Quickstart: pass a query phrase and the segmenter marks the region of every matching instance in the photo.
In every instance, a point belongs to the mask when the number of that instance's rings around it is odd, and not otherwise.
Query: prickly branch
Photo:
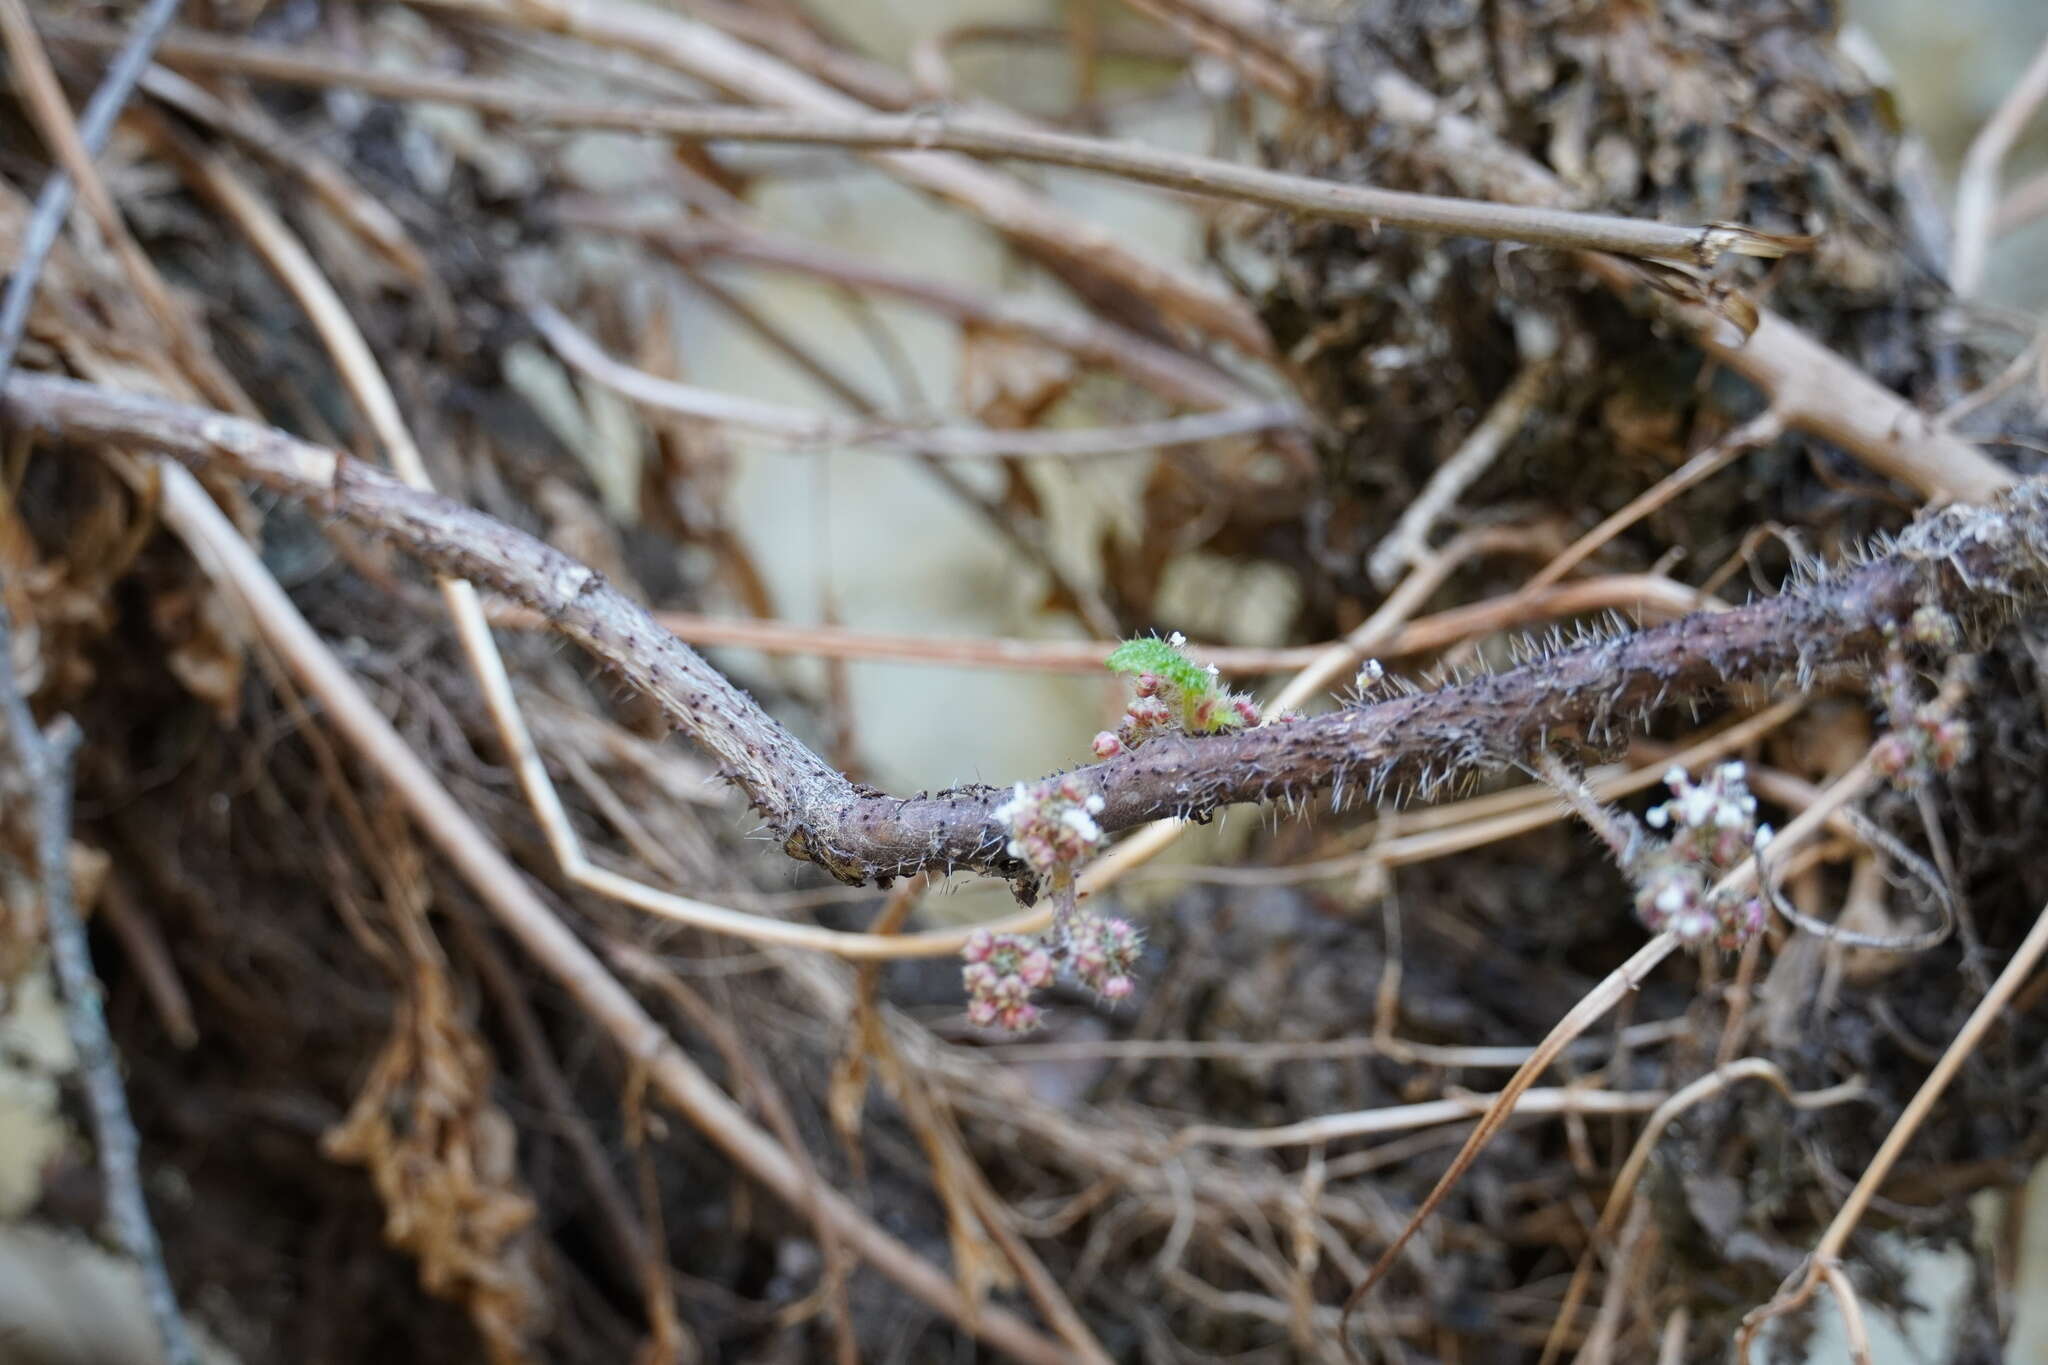
[[[1230,803],[1304,799],[1327,789],[1335,800],[1427,795],[1461,778],[1554,751],[1604,751],[1661,706],[1707,700],[1734,684],[1785,680],[1803,688],[1822,670],[1870,667],[1932,611],[1955,623],[1955,645],[1977,646],[2017,615],[2048,603],[2048,479],[2033,479],[1984,506],[1950,506],[1838,569],[1802,578],[1776,597],[1650,629],[1556,648],[1508,671],[1350,706],[1326,715],[1216,734],[1169,734],[1064,776],[1077,790],[1103,799],[1093,817],[1105,834],[1175,814],[1201,818]],[[529,606],[659,704],[672,722],[712,752],[795,856],[853,883],[931,870],[975,869],[1010,878],[1029,894],[1038,878],[998,815],[1012,789],[972,786],[899,799],[851,783],[593,570],[529,536],[452,500],[412,490],[382,470],[259,424],[188,406],[56,378],[14,374],[0,396],[0,415],[9,425],[77,440],[127,443],[228,470],[384,538],[436,573],[465,578]]]

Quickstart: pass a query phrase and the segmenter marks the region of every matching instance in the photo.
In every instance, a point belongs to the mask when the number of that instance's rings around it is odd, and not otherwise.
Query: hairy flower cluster
[[[969,1023],[1019,1033],[1036,1028],[1043,1020],[1043,1010],[1031,1000],[1032,993],[1051,984],[1062,967],[1083,985],[1112,1001],[1127,998],[1135,988],[1133,976],[1142,947],[1142,934],[1125,919],[1076,913],[1057,922],[1050,940],[977,931],[963,948],[963,977]]]
[[[1670,931],[1689,947],[1713,943],[1725,949],[1737,948],[1761,932],[1766,920],[1764,904],[1754,896],[1713,891],[1714,886],[1753,852],[1766,848],[1773,834],[1770,825],[1756,823],[1756,800],[1747,790],[1742,762],[1719,764],[1705,780],[1696,784],[1683,769],[1674,767],[1664,776],[1671,798],[1646,812],[1645,822],[1652,830],[1670,830],[1668,839],[1637,838],[1624,863],[1638,888],[1636,906],[1639,917],[1654,932]]]
[[[1066,947],[1066,963],[1081,983],[1112,1001],[1127,998],[1134,988],[1133,974],[1142,946],[1142,936],[1130,922],[1119,917],[1079,915],[1072,921]]]
[[[1118,729],[1099,732],[1092,743],[1095,756],[1106,759],[1167,733],[1206,734],[1257,726],[1263,719],[1254,699],[1221,686],[1219,669],[1196,665],[1184,653],[1186,638],[1177,631],[1166,639],[1148,638],[1128,641],[1111,655],[1107,666],[1132,677],[1132,695]]]
[[[978,1027],[1000,1027],[1011,1032],[1026,1032],[1038,1025],[1043,1013],[1030,999],[1031,993],[1051,983],[1056,973],[1052,954],[1036,940],[1013,934],[995,935],[980,930],[970,938],[964,949],[963,983],[967,996],[967,1016]]]
[[[1892,728],[1877,741],[1873,756],[1876,767],[1898,790],[1912,790],[1956,769],[1968,756],[1972,745],[1969,729],[1960,712],[1967,678],[1959,671],[1931,698],[1922,701],[1913,670],[1901,650],[1895,649],[1876,688],[1890,718]],[[1955,626],[1945,615],[1921,608],[1909,624],[1909,633],[1916,642],[1935,644],[1956,639]]]
[[[1010,833],[1006,851],[1029,864],[1042,877],[1057,881],[1067,876],[1098,847],[1104,836],[1094,816],[1104,808],[1103,796],[1086,791],[1077,779],[1069,774],[1031,787],[1017,782],[1011,798],[993,811],[994,818]]]

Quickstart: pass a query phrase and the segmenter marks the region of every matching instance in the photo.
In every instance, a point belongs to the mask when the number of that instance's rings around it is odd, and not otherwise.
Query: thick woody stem
[[[1663,704],[1714,697],[1733,684],[1789,677],[1803,686],[1817,670],[1868,663],[1923,606],[1955,618],[1967,646],[2019,613],[2048,601],[2048,480],[2030,480],[1985,507],[1954,506],[1927,517],[1869,560],[1744,607],[1558,650],[1512,670],[1310,718],[1216,736],[1162,738],[1071,775],[1106,802],[1097,822],[1108,833],[1171,815],[1201,817],[1232,803],[1304,798],[1326,788],[1340,804],[1346,796],[1427,795],[1472,772],[1519,762],[1548,747],[1604,749]],[[450,499],[409,488],[384,471],[262,425],[193,407],[47,376],[15,375],[0,394],[0,421],[72,438],[140,443],[197,464],[215,464],[383,537],[436,573],[486,585],[534,610],[658,703],[673,723],[711,751],[797,858],[815,862],[849,882],[966,867],[1032,883],[993,812],[1011,793],[980,785],[898,799],[851,783],[595,571],[535,539]]]

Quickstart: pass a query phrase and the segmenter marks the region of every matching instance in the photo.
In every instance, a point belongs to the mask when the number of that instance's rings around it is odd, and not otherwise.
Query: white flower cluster
[[[1746,830],[1754,824],[1757,803],[1746,787],[1746,767],[1741,761],[1732,761],[1718,766],[1706,783],[1694,784],[1684,769],[1675,765],[1664,774],[1664,781],[1673,793],[1673,798],[1647,811],[1645,818],[1650,827],[1663,830],[1675,820],[1683,830]],[[1754,827],[1753,846],[1761,849],[1768,844],[1774,832],[1768,823]]]
[[[1067,776],[1031,787],[1017,783],[1010,799],[995,809],[992,816],[1009,832],[1008,854],[1023,860],[1044,876],[1063,870],[1069,872],[1096,849],[1104,835],[1095,817],[1105,808],[1102,795],[1085,791],[1073,777]]]
[[[1765,920],[1763,903],[1753,896],[1714,892],[1713,887],[1752,852],[1766,848],[1774,833],[1769,825],[1755,822],[1757,803],[1746,787],[1744,764],[1731,761],[1717,766],[1705,781],[1695,783],[1682,768],[1674,767],[1664,775],[1671,798],[1646,812],[1645,821],[1652,829],[1672,831],[1668,842],[1642,844],[1628,859],[1629,871],[1637,882],[1637,913],[1651,930],[1671,932],[1691,947],[1713,942],[1725,948],[1739,947],[1762,930]]]

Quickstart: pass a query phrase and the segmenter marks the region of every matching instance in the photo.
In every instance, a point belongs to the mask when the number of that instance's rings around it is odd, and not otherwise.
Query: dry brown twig
[[[707,221],[646,221],[604,205],[573,202],[557,207],[556,216],[567,225],[631,237],[686,267],[710,260],[729,260],[800,274],[871,294],[910,302],[959,324],[1027,339],[1073,356],[1077,361],[1119,373],[1168,400],[1210,409],[1242,405],[1254,397],[1242,384],[1209,363],[1089,313],[1051,311],[1005,295],[979,293],[911,271],[896,268],[821,244],[775,234],[727,211]]]
[[[1579,264],[1603,283],[1684,327],[1707,352],[1756,383],[1788,425],[1821,436],[1934,500],[1983,500],[2014,481],[2011,472],[1945,431],[1775,313],[1755,307],[1753,326],[1734,328],[1726,311],[1644,288],[1644,277],[1611,256],[1582,250]],[[624,5],[600,14],[533,0],[544,20],[594,40],[628,46],[766,103],[784,104],[825,116],[820,137],[862,115],[861,107],[702,25]],[[1548,172],[1394,71],[1378,71],[1369,78],[1375,114],[1419,132],[1444,152],[1446,169],[1494,201],[1560,211],[1567,192]],[[969,175],[973,190],[960,196],[997,229],[1013,228],[1033,249],[1052,250],[1070,265],[1081,247],[1137,290],[1257,355],[1266,348],[1239,313],[1218,314],[1212,297],[1083,234],[1060,241],[1036,205],[1017,205],[1005,183]],[[1175,4],[1176,12],[1204,15],[1203,33],[1258,34],[1265,60],[1285,53],[1298,95],[1323,87],[1317,42],[1256,3],[1230,8],[1227,20],[1205,4]],[[547,117],[566,102],[537,100],[522,88],[443,77],[401,77],[388,84],[375,72],[351,72],[354,85],[404,98],[421,98],[426,90],[505,113]],[[337,79],[342,66],[210,43],[174,45],[165,56],[227,64],[250,74],[317,83]],[[969,165],[929,154],[883,152],[887,165],[943,197]],[[603,108],[581,111],[609,126],[647,130],[665,118],[687,120],[696,111]],[[62,35],[105,41],[105,34],[60,25]],[[913,136],[915,117],[892,131],[898,140]],[[1531,225],[1507,236],[1526,241],[1541,228]],[[996,138],[1027,135],[1005,127],[989,131]],[[1708,243],[1700,237],[1684,249],[1696,254]],[[1311,195],[1292,204],[1305,211],[1315,203]],[[1714,252],[1732,248],[1715,238]]]
[[[1900,1157],[1963,1064],[1983,1040],[2048,951],[2048,906],[2044,906],[2035,922],[1891,1128],[1802,1266],[1771,1301],[1746,1314],[1736,1339],[1737,1355],[1746,1365],[1758,1332],[1770,1321],[1806,1304],[1823,1281],[1833,1287],[1852,1343],[1861,1335],[1860,1310],[1840,1264],[1847,1242]]]
[[[2048,99],[2048,42],[2044,42],[2019,80],[1972,140],[1958,176],[1949,280],[1957,298],[1967,300],[1978,292],[1988,262],[1998,208],[1999,175],[2005,158],[2037,108]]]
[[[1049,1364],[1067,1359],[1066,1351],[1003,1309],[969,1304],[943,1274],[895,1239],[835,1190],[811,1186],[780,1144],[750,1120],[671,1039],[583,943],[552,913],[495,844],[451,796],[335,658],[195,481],[175,465],[163,467],[165,517],[217,584],[238,596],[303,686],[320,698],[331,720],[363,758],[381,772],[415,820],[499,921],[613,1039],[624,1055],[640,1064],[657,1092],[753,1177],[798,1208],[813,1200],[851,1248],[918,1298],[992,1344],[1021,1359]]]
[[[765,1140],[553,917],[328,654],[267,572],[189,473],[169,465],[162,466],[165,517],[224,590],[231,591],[302,682],[319,694],[367,758],[381,764],[422,825],[525,944],[572,980],[571,988],[634,1058],[647,1064],[661,1093],[781,1196],[818,1211],[860,1253],[921,1298],[1024,1359],[1054,1359],[1031,1330],[1010,1316],[970,1301],[843,1199],[822,1188],[810,1167],[783,1153],[780,1163],[762,1159],[758,1150]],[[380,439],[414,479],[425,482],[424,464],[369,351],[341,304],[289,233],[216,157],[191,162],[202,183],[235,215],[306,307]],[[529,791],[537,810],[559,802],[527,735],[473,589],[452,579],[443,584],[459,627],[473,632],[471,653],[487,695],[500,683],[500,719],[540,772],[540,787]],[[124,262],[132,274],[151,278],[154,269],[140,253]],[[77,167],[83,182],[97,181],[89,162]]]
[[[1733,326],[1730,312],[1649,288],[1637,270],[1609,255],[1578,253],[1580,267],[1624,298],[1639,299],[1654,314],[1683,328],[1704,351],[1754,383],[1787,426],[1827,439],[1880,473],[1906,484],[1932,500],[1984,500],[2015,481],[2012,472],[1953,435],[1773,311],[1742,301],[1750,326]],[[1415,152],[1434,151],[1438,167],[1467,192],[1512,202],[1564,207],[1572,196],[1551,171],[1396,71],[1382,67],[1363,74],[1359,94],[1370,104],[1369,117],[1398,125],[1416,135]],[[1265,0],[1138,0],[1204,43],[1251,49],[1286,72],[1275,92],[1303,107],[1328,96],[1331,84],[1325,38]]]
[[[1521,427],[1542,396],[1555,364],[1552,356],[1528,360],[1479,423],[1433,473],[1424,488],[1404,508],[1401,517],[1368,557],[1368,570],[1375,583],[1384,588],[1391,586],[1425,551],[1430,530],[1458,498],[1490,466]]]
[[[72,769],[82,734],[68,716],[61,716],[47,728],[38,727],[15,678],[12,624],[4,602],[0,599],[0,726],[33,795],[36,863],[53,967],[64,997],[66,1025],[84,1082],[108,1213],[121,1248],[135,1265],[167,1365],[195,1365],[199,1358],[183,1318],[143,1192],[139,1137],[130,1114],[118,1059],[105,1018],[103,994],[91,961],[85,929],[73,900],[71,882]]]
[[[343,85],[397,98],[453,102],[544,126],[592,128],[696,140],[830,145],[897,153],[900,149],[1018,160],[1104,174],[1181,192],[1224,198],[1359,225],[1417,230],[1707,265],[1729,254],[1776,258],[1800,247],[1799,242],[1728,225],[1687,226],[1552,208],[1459,199],[1337,183],[1133,144],[1048,132],[951,113],[929,112],[904,116],[868,114],[849,104],[816,104],[795,115],[754,110],[611,104],[544,97],[522,87],[476,78],[391,73],[331,61],[321,62],[212,40],[178,42],[163,49],[165,60],[215,63],[264,77],[320,85]],[[611,20],[580,17],[563,21],[573,32]],[[65,27],[59,33],[86,38],[88,30]],[[658,39],[643,37],[621,41],[656,46]]]
[[[1075,218],[1011,177],[950,152],[881,150],[871,153],[878,167],[906,184],[966,210],[1082,292],[1108,294],[1199,335],[1217,338],[1251,355],[1265,354],[1270,342],[1248,305],[1178,264],[1131,245],[1097,225]],[[834,122],[871,117],[872,107],[779,58],[696,19],[634,2],[593,6],[553,0],[456,0],[441,7],[516,26],[551,30],[604,47],[634,52],[753,104]]]
[[[714,617],[692,612],[656,610],[655,619],[678,638],[694,646],[742,648],[764,653],[914,663],[943,667],[1099,676],[1117,641],[955,637],[885,633],[825,625],[802,625],[778,620]],[[1614,574],[1578,579],[1534,592],[1519,591],[1421,616],[1388,631],[1377,631],[1369,652],[1383,660],[1430,653],[1467,639],[1532,621],[1619,611],[1650,622],[1674,619],[1694,611],[1724,609],[1726,604],[1666,577],[1649,574]],[[1189,646],[1192,654],[1231,677],[1298,672],[1347,644],[1341,641],[1267,648],[1203,643]],[[494,596],[485,603],[493,627],[532,630],[548,628],[546,620],[537,613]]]
[[[1097,428],[1018,431],[921,425],[909,422],[837,417],[712,391],[656,376],[616,360],[554,308],[537,302],[529,307],[528,317],[557,354],[573,368],[635,402],[654,409],[762,433],[793,449],[873,450],[969,459],[1076,459],[1133,453],[1297,426],[1303,421],[1299,410],[1288,404],[1252,404],[1189,416]]]
[[[1751,1057],[1725,1063],[1673,1093],[1655,1109],[1636,1138],[1612,1184],[1587,1248],[1574,1272],[1539,1365],[1550,1365],[1562,1349],[1564,1335],[1590,1282],[1594,1258],[1614,1236],[1632,1203],[1635,1189],[1663,1133],[1683,1112],[1720,1094],[1740,1080],[1761,1080],[1770,1084],[1796,1108],[1812,1109],[1862,1098],[1868,1093],[1863,1082],[1856,1078],[1808,1095],[1796,1092],[1779,1067],[1768,1059]]]
[[[1348,1326],[1351,1316],[1389,1272],[1416,1232],[1422,1227],[1509,1118],[1530,1086],[1576,1039],[1626,997],[1680,944],[1668,929],[1653,938],[1581,998],[1554,1027],[1490,1103],[1447,1170],[1347,1298],[1342,1313],[1344,1350],[1351,1359],[1358,1359]],[[1833,813],[1858,797],[1874,779],[1874,767],[1869,757],[1831,784],[1822,797],[1788,823],[1775,842],[1779,855],[1810,837]],[[1613,818],[1553,754],[1544,754],[1544,768],[1559,796],[1613,845],[1606,827]],[[1712,889],[1715,895],[1756,885],[1764,874],[1760,857],[1752,856],[1731,871]]]
[[[84,927],[73,897],[70,839],[76,751],[83,737],[70,716],[61,716],[46,729],[38,726],[16,676],[12,618],[0,593],[0,726],[32,793],[35,861],[54,971],[65,1001],[65,1024],[83,1076],[106,1206],[117,1241],[135,1266],[166,1365],[194,1365],[199,1356],[182,1314],[143,1190],[140,1148]],[[91,165],[155,46],[177,12],[177,0],[157,0],[143,11],[89,102],[83,128],[74,119],[22,0],[0,0],[0,29],[16,82],[59,169],[46,182],[0,304],[0,381],[9,373],[25,329],[41,270],[68,215],[74,193],[82,194],[131,274],[140,256]],[[176,312],[160,288],[145,297],[167,325]],[[181,353],[204,373],[203,358],[187,346]]]
[[[98,152],[177,13],[182,0],[151,0],[130,32],[107,31],[105,46],[117,54],[76,125],[76,152],[82,150],[88,160]],[[10,369],[24,333],[41,269],[67,218],[77,187],[71,175],[61,166],[45,182],[0,303],[0,377]],[[18,11],[13,40],[35,67],[42,48],[24,13]],[[33,82],[28,93],[48,107],[50,82],[45,58],[36,72],[25,70],[15,78]],[[68,121],[68,109],[61,109],[57,123]]]
[[[1886,626],[1898,626],[1902,610],[1937,604],[1963,618],[1973,640],[1985,640],[2014,604],[1996,600],[2007,589],[2026,602],[2042,595],[2041,490],[2030,485],[1992,512],[1962,514],[1911,533],[1903,549],[1820,582],[1800,584],[1779,602],[1741,610],[1732,623],[1697,624],[1589,648],[1575,677],[1546,679],[1540,665],[1430,694],[1433,699],[1389,699],[1364,709],[1373,715],[1321,718],[1296,733],[1188,743],[1158,755],[1158,764],[1085,769],[1087,779],[1132,800],[1119,816],[1126,824],[1185,807],[1200,815],[1219,802],[1275,796],[1291,800],[1320,787],[1351,783],[1363,754],[1387,765],[1381,778],[1426,785],[1450,771],[1520,761],[1552,739],[1605,741],[1640,710],[1670,699],[1689,700],[1719,686],[1714,675],[1730,671],[1747,678],[1797,677],[1812,663],[1857,665],[1874,655]],[[882,810],[881,799],[848,787],[839,774],[808,769],[801,746],[785,747],[773,721],[741,707],[706,721],[687,702],[694,694],[716,710],[736,695],[691,655],[666,650],[655,634],[635,635],[647,622],[620,608],[582,567],[494,541],[496,529],[450,505],[405,500],[361,468],[303,446],[294,450],[270,432],[219,425],[217,415],[112,413],[104,395],[56,394],[30,386],[5,389],[11,413],[64,413],[51,427],[86,440],[155,438],[184,424],[181,453],[197,460],[223,459],[241,472],[260,471],[267,480],[344,517],[355,517],[399,541],[439,573],[466,572],[498,562],[492,585],[540,605],[522,610],[570,633],[644,685],[666,686],[670,715],[714,747],[791,840],[791,850],[851,878],[961,863],[1015,876],[990,847],[986,794],[963,791],[917,812],[924,824],[901,825],[907,807],[856,832],[869,844],[850,847],[841,839],[848,810]],[[1619,678],[1620,701],[1589,699],[1579,707],[1539,712],[1519,730],[1456,729],[1483,710],[1514,707],[1531,696],[1554,707],[1548,687],[1592,692]],[[1930,491],[1953,490],[1955,473],[1991,488],[2004,471],[1956,467],[1941,475],[1935,462],[1943,448],[1914,439],[1911,450],[1884,467]],[[1316,658],[1295,685],[1314,691],[1355,664],[1360,644],[1347,640]],[[755,937],[780,935],[755,917],[708,906],[710,926]],[[811,934],[790,925],[788,943],[867,952],[863,936]],[[1099,863],[1097,886],[1173,832],[1169,826],[1125,846],[1123,861]],[[457,616],[473,649],[482,636],[483,608],[473,595]],[[1247,60],[1277,70],[1286,43],[1248,44]],[[1298,1276],[1284,1296],[1301,1332],[1309,1330]],[[1832,616],[1842,619],[1820,633],[1816,650],[1786,644]],[[661,666],[633,676],[635,657],[646,649],[662,654]],[[375,402],[365,402],[381,441],[397,449],[389,428],[374,419]],[[767,746],[767,760],[748,771],[747,746]],[[1308,740],[1305,766],[1283,741],[1298,736]],[[1416,750],[1405,752],[1384,733],[1405,730]],[[1281,773],[1277,786],[1260,781],[1260,768]],[[791,777],[815,788],[791,798]],[[798,1170],[798,1184],[811,1189],[816,1175]],[[2006,575],[1996,584],[1977,577],[1986,571]],[[1840,1279],[1834,1265],[1821,1266],[1823,1278]],[[1562,670],[1562,654],[1538,663]],[[1231,781],[1199,785],[1234,769]],[[1184,785],[1192,781],[1200,788],[1190,802]],[[1782,410],[1796,415],[1802,404],[1792,400]],[[1837,1289],[1853,1307],[1845,1279]],[[1991,549],[1972,537],[1989,532]],[[1381,635],[1401,625],[1390,617]],[[838,646],[861,647],[848,636]]]

